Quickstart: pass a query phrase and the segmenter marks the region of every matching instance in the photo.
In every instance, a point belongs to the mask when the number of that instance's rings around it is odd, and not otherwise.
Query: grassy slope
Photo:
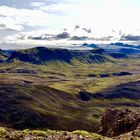
[[[115,104],[121,103],[116,107],[126,107],[125,105],[123,106],[124,102],[132,104],[136,102],[130,99],[112,99],[114,100],[100,99],[92,100],[88,102],[83,102],[78,100],[79,96],[78,92],[82,90],[83,91],[85,90],[94,93],[103,91],[108,88],[124,83],[127,83],[131,81],[136,81],[140,79],[140,75],[139,68],[140,70],[140,65],[139,59],[126,59],[117,61],[114,63],[108,62],[101,64],[96,64],[82,63],[76,59],[72,59],[74,60],[69,64],[65,62],[55,61],[48,62],[46,65],[35,65],[28,63],[24,63],[16,60],[12,63],[1,63],[0,71],[4,71],[5,72],[0,74],[0,79],[1,83],[9,84],[10,87],[17,86],[19,83],[18,89],[19,93],[24,94],[28,93],[33,97],[33,102],[25,101],[24,104],[30,111],[34,110],[44,115],[51,120],[47,122],[52,122],[55,120],[56,124],[52,123],[47,126],[51,128],[67,130],[84,129],[92,131],[97,131],[99,124],[100,117],[106,107],[110,106],[112,104],[117,103]],[[134,73],[133,75],[118,77],[112,75],[113,72],[120,72],[122,71],[126,71]],[[99,74],[109,73],[110,77],[104,78],[99,77]],[[96,74],[98,77],[92,78],[87,76],[90,74]],[[66,97],[69,99],[62,99]],[[138,100],[137,104],[140,104]],[[48,86],[51,87],[53,88],[48,88]]]
[[[53,129],[70,130],[80,129],[84,129],[90,131],[95,131],[99,126],[99,122],[93,118],[89,119],[88,117],[92,112],[87,109],[91,106],[90,105],[89,103],[84,103],[76,98],[76,97],[64,92],[42,85],[33,85],[25,83],[21,83],[17,80],[18,84],[10,84],[6,83],[6,84],[1,83],[0,86],[0,111],[1,123],[5,123],[19,129],[26,128],[32,128],[45,127]],[[92,126],[96,126],[95,128]]]
[[[47,129],[48,130],[32,130],[26,129],[22,131],[16,130],[4,127],[0,127],[0,139],[5,140],[28,140],[26,139],[31,140],[52,140],[56,139],[63,140],[69,139],[76,140],[92,140],[90,139],[99,140],[113,140],[110,138],[108,138],[95,133],[90,133],[86,131],[79,131],[79,130],[71,132],[63,131],[55,131]]]

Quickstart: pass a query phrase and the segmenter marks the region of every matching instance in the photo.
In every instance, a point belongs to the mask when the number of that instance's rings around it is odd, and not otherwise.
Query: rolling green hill
[[[104,50],[99,48],[94,50],[88,51],[75,51],[63,49],[50,49],[43,47],[37,47],[35,48],[28,49],[24,50],[21,50],[13,52],[13,54],[8,58],[8,62],[14,61],[15,60],[19,60],[24,62],[28,62],[34,64],[44,64],[49,61],[60,61],[68,63],[72,63],[70,62],[74,59],[76,59],[84,63],[99,63],[112,62],[113,57],[105,52]]]
[[[79,129],[83,130],[85,129],[91,131],[95,131],[96,129],[92,126],[94,125],[98,126],[99,124],[100,123],[94,124],[96,123],[92,120],[89,121],[86,115],[88,115],[86,109],[88,104],[84,104],[77,98],[71,94],[66,93],[43,85],[34,85],[27,83],[29,82],[24,81],[23,84],[0,84],[0,123],[3,124],[13,127],[17,129],[34,128],[49,128],[59,130],[70,130],[68,131]],[[81,117],[82,113],[84,115]]]
[[[49,49],[42,47],[23,50],[13,51],[8,59],[0,63],[0,123],[17,129],[34,128],[46,128],[72,131],[78,129],[96,132],[99,130],[101,117],[104,111],[109,107],[113,105],[117,108],[131,108],[132,110],[139,109],[140,105],[139,94],[140,65],[139,58],[135,57],[120,56],[120,54],[111,55],[104,50],[99,48],[97,49],[85,51],[58,49]]]

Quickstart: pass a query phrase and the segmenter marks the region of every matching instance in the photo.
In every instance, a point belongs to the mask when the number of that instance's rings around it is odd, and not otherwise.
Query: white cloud
[[[18,9],[5,6],[0,6],[0,14],[1,12],[0,20],[0,24],[5,24],[6,26],[7,27],[11,29],[16,29],[20,30],[21,29],[22,31],[23,27],[22,25],[33,26],[48,26],[52,24],[53,23],[55,22],[53,21],[58,19],[58,16],[57,15],[49,14],[40,10],[32,9],[34,10],[28,9]]]
[[[0,15],[0,29],[5,30],[9,30],[22,31],[24,28],[22,24],[17,22],[16,21],[16,20],[9,17],[1,17]]]
[[[88,36],[88,33],[87,33],[81,29],[81,33],[83,32],[84,34],[79,34],[79,31],[77,35],[77,31],[74,31],[73,33],[61,31],[56,33],[44,31],[39,31],[23,32],[19,33],[15,35],[9,36],[5,39],[5,42],[12,42],[27,41],[29,42],[30,40],[33,44],[33,42],[40,41],[42,43],[47,42],[45,43],[52,41],[57,41],[55,40],[62,41],[62,40],[65,41],[71,42],[69,41],[74,41],[74,42],[79,40],[80,41],[108,41],[113,39],[113,35],[112,37],[108,36],[107,37],[95,38],[94,36],[94,38],[90,36]]]
[[[60,3],[58,4],[54,4],[43,6],[40,7],[41,10],[51,13],[66,15],[72,13],[73,10],[76,11],[74,10],[78,8],[76,5],[67,3]]]
[[[121,30],[126,33],[134,33],[139,26],[140,24],[140,20],[138,20],[140,17],[140,8],[135,5],[131,0],[114,0],[116,1],[108,0],[71,0],[74,2],[72,3],[63,3],[55,4],[48,6],[41,6],[40,9],[47,12],[52,13],[61,14],[65,20],[64,19],[62,24],[63,24],[67,27],[72,31],[71,26],[77,25],[77,24],[81,26],[86,26],[86,28],[92,28],[94,36],[101,37],[112,35],[112,29],[119,31]]]
[[[42,2],[30,2],[29,5],[32,6],[32,9],[27,9],[23,8],[21,9],[5,6],[0,6],[0,29],[8,29],[20,31],[25,31],[26,26],[36,27],[40,31],[39,26],[46,34],[56,34],[60,33],[60,30],[66,28],[69,33],[73,36],[85,36],[97,38],[102,38],[108,36],[113,36],[114,39],[120,38],[119,30],[126,34],[138,34],[138,31],[140,23],[140,9],[140,2],[137,0],[99,0],[67,0],[59,2],[57,0],[49,1],[45,0]],[[84,31],[78,29],[74,31],[75,24],[82,28],[91,29],[92,33],[88,34]],[[112,32],[113,29],[116,32]]]
[[[0,29],[3,30],[10,30],[13,31],[11,30],[16,31],[21,31],[25,28],[21,25],[10,23],[3,23],[1,24],[0,25]]]
[[[34,2],[30,4],[32,5],[30,6],[37,7],[44,6],[46,4],[42,2]]]

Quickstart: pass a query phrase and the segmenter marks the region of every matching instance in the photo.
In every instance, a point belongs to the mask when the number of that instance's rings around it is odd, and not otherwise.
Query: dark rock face
[[[101,130],[101,134],[111,137],[120,135],[121,134],[129,132],[133,130],[137,129],[137,128],[140,123],[140,112],[130,111],[132,110],[127,109],[123,110],[119,110],[114,108],[111,108],[107,109],[103,116],[101,120],[102,129]]]

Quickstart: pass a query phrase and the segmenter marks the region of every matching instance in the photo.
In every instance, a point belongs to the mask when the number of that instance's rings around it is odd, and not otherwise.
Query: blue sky
[[[61,33],[65,32],[68,34],[64,34],[69,38],[75,36],[81,37],[86,36],[90,40],[94,39],[98,40],[107,38],[108,39],[118,39],[122,36],[128,35],[135,36],[140,36],[140,0],[0,0],[0,36],[1,40],[8,41],[15,41],[22,40],[26,41],[29,39],[35,38],[37,37],[43,40],[51,38],[51,40],[56,39],[58,40],[57,35],[62,34],[62,38],[64,35]],[[63,38],[66,40],[66,37]]]

